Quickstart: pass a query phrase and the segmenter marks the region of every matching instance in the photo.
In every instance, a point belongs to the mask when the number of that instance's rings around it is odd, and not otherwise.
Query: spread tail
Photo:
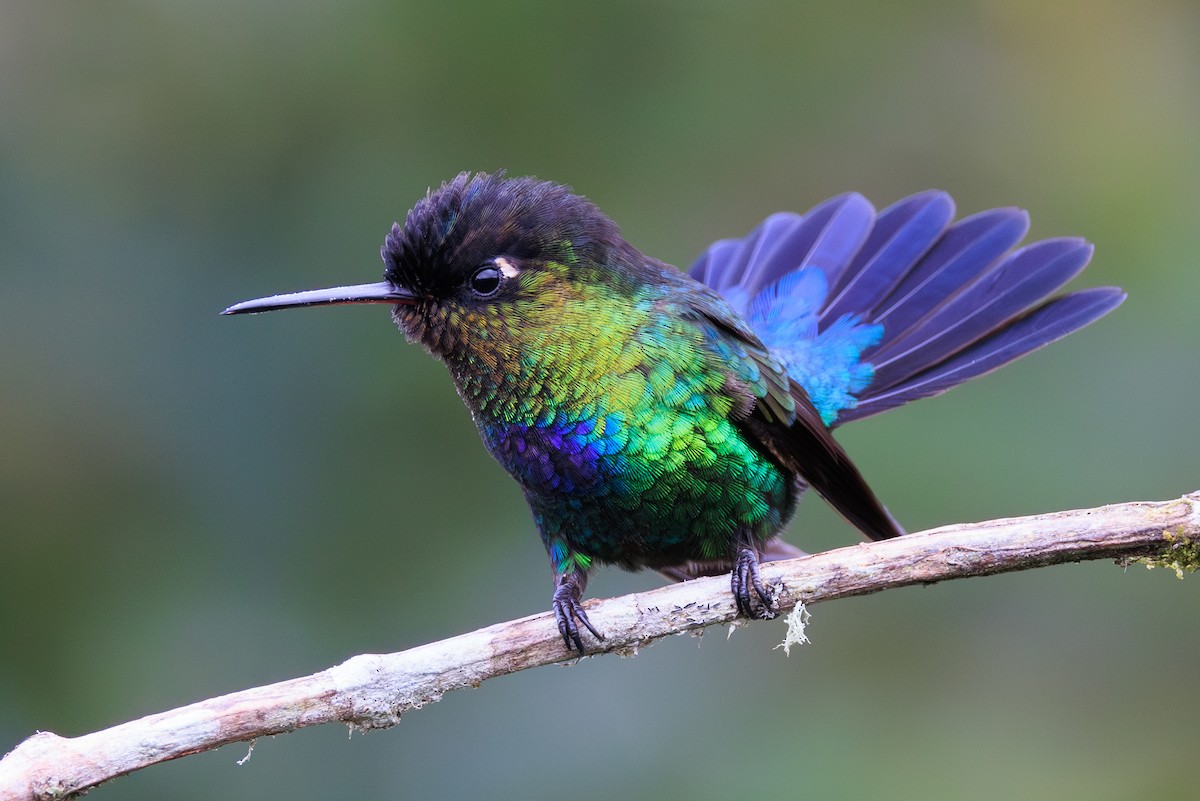
[[[691,276],[717,290],[738,311],[808,393],[828,426],[863,418],[945,390],[990,371],[1084,327],[1118,306],[1126,296],[1119,288],[1106,287],[1049,297],[1087,266],[1093,246],[1079,238],[1050,239],[1013,250],[1028,230],[1028,214],[1013,208],[988,210],[953,223],[954,203],[947,194],[931,190],[902,200],[877,215],[864,197],[852,193],[828,200],[805,215],[773,214],[745,238],[715,242],[690,270]]]

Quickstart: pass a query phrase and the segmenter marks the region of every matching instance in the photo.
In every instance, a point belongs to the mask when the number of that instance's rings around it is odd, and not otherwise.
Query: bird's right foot
[[[761,581],[758,555],[754,549],[746,547],[738,550],[731,577],[731,588],[739,614],[752,619],[772,619],[777,613],[769,593]],[[752,599],[751,589],[761,603],[761,608],[755,608]]]

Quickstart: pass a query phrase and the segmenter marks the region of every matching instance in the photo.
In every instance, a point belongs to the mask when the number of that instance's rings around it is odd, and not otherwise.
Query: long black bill
[[[410,292],[387,281],[375,283],[338,287],[282,294],[241,302],[231,306],[223,311],[224,315],[265,312],[287,308],[357,303],[398,304],[410,304],[415,302],[415,296]]]

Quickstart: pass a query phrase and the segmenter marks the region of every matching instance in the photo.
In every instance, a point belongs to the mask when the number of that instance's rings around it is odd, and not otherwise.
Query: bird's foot
[[[605,640],[604,636],[593,626],[581,604],[581,599],[586,579],[580,580],[577,572],[570,572],[559,577],[552,601],[552,607],[560,634],[568,651],[576,650],[581,656],[585,651],[579,628],[580,623],[594,636],[599,640]]]
[[[738,549],[731,578],[731,587],[739,614],[752,619],[772,619],[777,613],[770,595],[761,581],[758,556],[755,550],[749,547]],[[761,602],[761,608],[756,609],[753,603],[751,589]]]

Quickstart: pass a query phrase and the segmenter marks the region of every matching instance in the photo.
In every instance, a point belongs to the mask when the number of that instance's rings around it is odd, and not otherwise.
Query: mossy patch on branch
[[[1182,579],[1185,573],[1190,573],[1200,569],[1200,541],[1190,538],[1182,525],[1163,532],[1167,547],[1157,556],[1143,557],[1137,560],[1148,568],[1162,567],[1174,570],[1178,578]]]

